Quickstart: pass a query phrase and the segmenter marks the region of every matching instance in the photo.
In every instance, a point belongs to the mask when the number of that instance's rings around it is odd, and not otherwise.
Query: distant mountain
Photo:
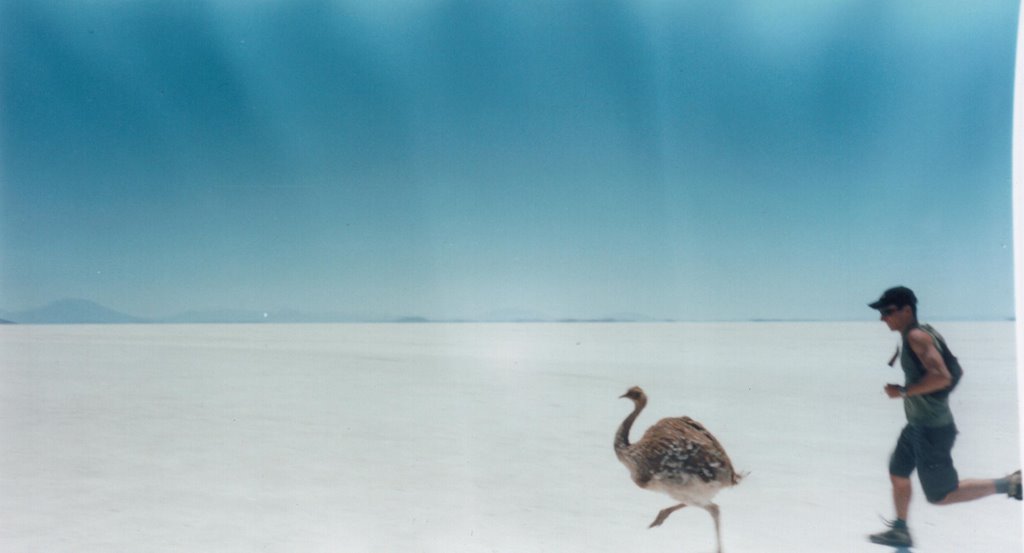
[[[62,299],[39,308],[23,311],[3,313],[3,318],[16,323],[27,324],[120,324],[143,323],[151,321],[115,311],[88,300],[80,299]]]
[[[552,320],[548,315],[537,311],[532,311],[512,309],[504,309],[485,313],[479,320],[482,322],[548,322]]]
[[[660,319],[639,313],[633,312],[623,312],[621,313],[613,313],[607,318],[617,322],[669,322],[671,319]]]
[[[423,317],[417,316],[409,316],[407,317],[402,317],[394,321],[400,323],[427,323],[431,321]]]
[[[195,324],[210,323],[224,324],[237,323],[305,323],[354,322],[362,319],[327,313],[316,314],[285,310],[281,311],[239,310],[224,309],[220,310],[191,310],[167,317],[151,319],[134,316],[115,311],[88,300],[78,299],[63,299],[39,308],[15,312],[0,312],[0,320],[6,319],[10,322],[26,324],[122,324],[145,323]]]
[[[489,312],[476,319],[442,319],[419,316],[389,316],[324,312],[315,313],[292,310],[278,310],[274,311],[231,309],[207,310],[191,310],[166,317],[146,318],[125,314],[84,299],[63,299],[36,309],[14,312],[0,311],[0,323],[43,324],[128,324],[151,323],[187,324],[330,323],[371,323],[394,322],[403,323],[460,322],[545,323],[552,322],[646,322],[656,320],[636,313],[619,313],[599,318],[552,318],[541,312],[509,309]]]
[[[209,310],[203,311],[193,310],[184,312],[168,317],[160,318],[157,322],[179,324],[208,323],[259,323],[268,322],[269,313],[262,311],[240,310]]]
[[[220,324],[243,323],[247,324],[262,323],[336,323],[359,322],[380,322],[384,319],[346,315],[338,313],[312,313],[293,310],[272,310],[268,311],[254,310],[238,310],[224,309],[222,310],[195,310],[183,312],[170,317],[161,318],[156,322],[180,324],[198,324],[211,323]]]

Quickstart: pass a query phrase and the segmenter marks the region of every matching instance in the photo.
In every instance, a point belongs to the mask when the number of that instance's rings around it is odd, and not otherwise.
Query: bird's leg
[[[716,537],[717,553],[722,553],[720,529],[720,513],[719,508],[715,503],[710,503],[704,507],[712,516],[715,526]]]
[[[654,521],[650,524],[649,528],[652,528],[661,525],[668,516],[675,511],[688,506],[684,503],[661,510]]]

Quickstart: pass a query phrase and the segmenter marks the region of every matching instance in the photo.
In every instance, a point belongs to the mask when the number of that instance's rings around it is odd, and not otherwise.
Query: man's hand
[[[886,395],[890,398],[897,398],[902,397],[905,392],[903,387],[899,385],[895,384],[887,384],[885,387],[885,391]]]

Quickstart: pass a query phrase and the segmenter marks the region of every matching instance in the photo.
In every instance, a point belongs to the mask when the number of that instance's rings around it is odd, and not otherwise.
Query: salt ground
[[[703,510],[685,508],[651,531],[646,526],[672,499],[636,488],[612,451],[613,434],[632,404],[617,397],[635,383],[644,387],[651,401],[633,429],[634,439],[661,416],[691,415],[717,435],[747,480],[719,495],[726,552],[891,552],[866,542],[864,535],[882,528],[878,515],[891,516],[886,461],[902,423],[901,405],[883,396],[883,383],[899,380],[898,370],[885,366],[897,339],[879,323],[835,323],[379,325],[5,326],[0,331],[0,550],[7,552],[506,552],[713,552],[713,522]],[[1020,466],[1013,322],[937,324],[961,359],[967,375],[952,399],[961,434],[953,453],[962,476],[1000,476]],[[919,551],[1021,552],[1021,503],[1000,496],[953,507],[931,507],[917,488],[910,519]]]

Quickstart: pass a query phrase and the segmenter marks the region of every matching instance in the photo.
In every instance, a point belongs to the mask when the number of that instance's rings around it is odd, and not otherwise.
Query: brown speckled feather
[[[662,419],[648,429],[637,443],[629,444],[628,433],[632,423],[646,404],[646,396],[639,387],[635,387],[623,395],[635,401],[636,407],[619,428],[616,438],[615,450],[620,459],[630,470],[631,476],[638,485],[645,488],[655,479],[674,486],[688,486],[692,482],[701,481],[706,483],[715,482],[725,487],[737,484],[741,477],[734,469],[731,460],[718,440],[699,422],[689,417],[674,417]]]
[[[728,486],[738,482],[732,463],[721,444],[703,425],[689,417],[663,418],[648,429],[640,440],[634,446],[640,458],[638,465],[642,481],[646,481],[655,476],[666,479],[676,479],[684,475],[695,476],[706,482],[717,480]]]

